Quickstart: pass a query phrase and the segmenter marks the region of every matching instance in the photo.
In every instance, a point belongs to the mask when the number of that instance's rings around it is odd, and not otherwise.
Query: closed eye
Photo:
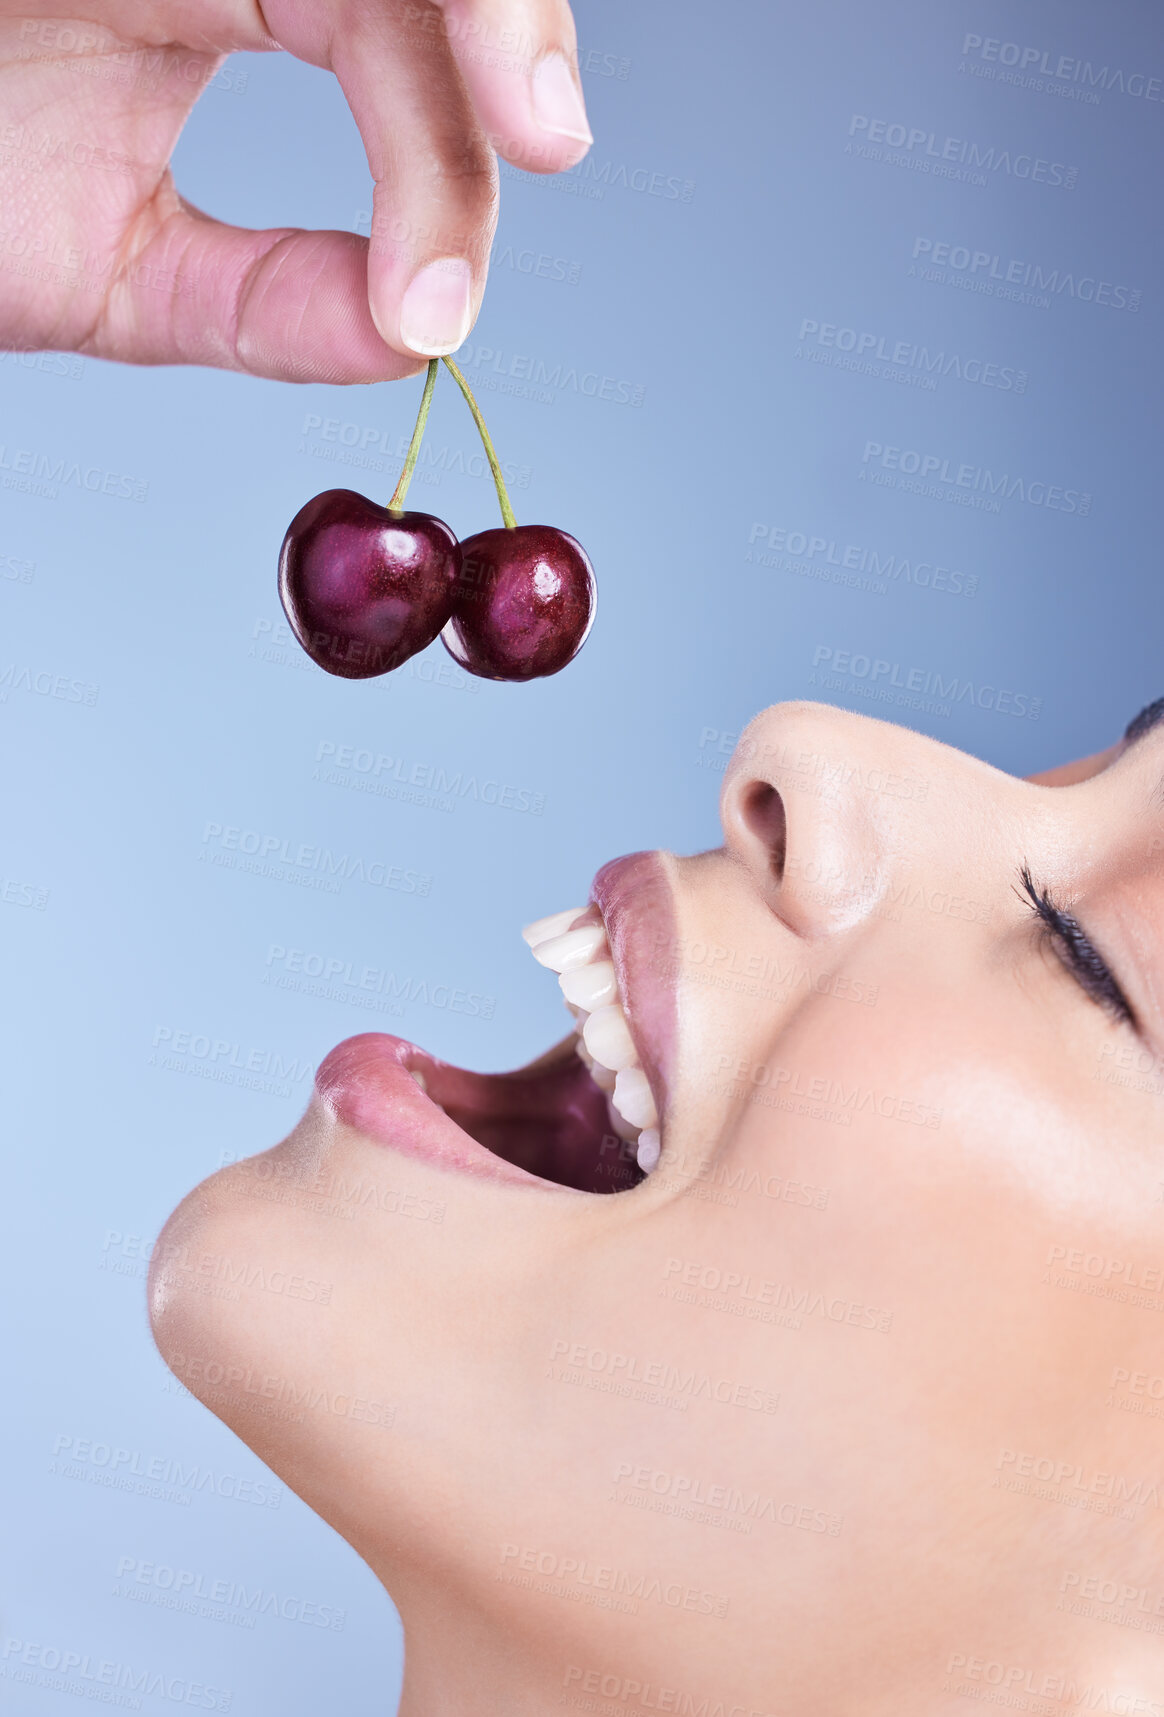
[[[1021,892],[1017,890],[1039,924],[1044,938],[1087,996],[1118,1022],[1140,1030],[1136,1016],[1118,981],[1076,917],[1055,902],[1046,888],[1035,883],[1028,865],[1024,864],[1020,872]]]

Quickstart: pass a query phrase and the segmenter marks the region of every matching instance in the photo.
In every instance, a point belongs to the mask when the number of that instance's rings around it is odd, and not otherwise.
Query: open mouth
[[[660,941],[670,930],[671,898],[661,854],[640,852],[606,865],[595,880],[591,905],[539,919],[522,933],[539,963],[554,972],[575,1022],[574,1030],[539,1059],[511,1073],[481,1074],[453,1067],[401,1038],[369,1033],[340,1045],[321,1065],[316,1082],[317,1097],[336,1118],[388,1144],[446,1167],[497,1178],[548,1183],[588,1193],[621,1192],[638,1184],[655,1169],[661,1152],[663,1096],[672,1036],[674,998],[661,972]]]

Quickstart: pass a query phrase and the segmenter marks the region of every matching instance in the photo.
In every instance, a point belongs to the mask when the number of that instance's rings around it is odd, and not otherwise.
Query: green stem
[[[389,513],[398,514],[403,512],[405,499],[416,465],[429,413],[438,367],[438,360],[434,358],[428,362],[425,386],[408,453],[388,509]]]
[[[504,525],[509,529],[516,529],[516,520],[508,495],[498,460],[481,412],[467,381],[459,368],[451,358],[445,357],[443,361],[461,390],[475,421],[488,459],[496,490]]]

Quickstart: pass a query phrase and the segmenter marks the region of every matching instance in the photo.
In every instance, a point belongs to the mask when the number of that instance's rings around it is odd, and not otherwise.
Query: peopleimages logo
[[[14,1681],[69,1693],[73,1696],[140,1711],[142,1695],[149,1695],[200,1710],[227,1713],[232,1709],[233,1692],[135,1663],[101,1657],[54,1642],[30,1641],[7,1635],[0,1653],[0,1674]]]
[[[1016,499],[1030,506],[1082,516],[1090,514],[1092,494],[1006,471],[997,472],[988,467],[952,460],[939,454],[890,446],[874,441],[866,441],[862,456],[861,480],[878,480],[880,473],[901,474],[908,478],[918,478],[918,492],[929,492],[924,485],[950,484],[955,494],[960,489],[968,492],[962,504],[974,505],[973,498],[1009,500]],[[996,501],[982,510],[998,510]]]
[[[66,353],[29,351],[16,347],[0,354],[0,362],[11,364],[17,367],[67,379],[84,379],[86,359]]]
[[[386,462],[404,461],[409,451],[410,435],[403,433],[395,435],[387,429],[309,412],[305,414],[300,432],[301,439],[298,451],[310,453],[314,456],[382,471]],[[467,456],[464,450],[424,443],[418,456],[417,475],[438,485],[443,475],[466,475],[477,478],[492,477],[488,461],[481,452],[471,449]],[[501,460],[503,474],[510,487],[529,488],[531,467]]]
[[[564,188],[593,200],[602,200],[607,188],[619,188],[669,201],[691,204],[696,188],[695,181],[664,172],[609,159],[600,162],[592,153],[585,156],[578,164],[550,177],[531,176],[503,161],[501,165],[501,178],[510,178],[524,185],[560,189]]]
[[[905,665],[820,643],[815,648],[812,659],[812,669],[825,668],[830,676],[842,676],[879,688],[879,693],[890,702],[889,687],[905,693],[946,700],[939,713],[948,714],[954,703],[970,703],[980,708],[1025,719],[1039,719],[1043,699],[1022,692],[986,685],[923,667]],[[836,689],[827,678],[821,682],[829,689]],[[809,683],[817,683],[815,673]]]
[[[898,152],[907,164],[940,176],[964,176],[950,169],[967,169],[972,183],[987,184],[989,175],[1001,175],[1066,189],[1074,189],[1079,171],[1075,166],[956,137],[942,136],[934,131],[857,113],[849,120],[847,152],[873,159],[892,159],[884,151]]]
[[[427,978],[397,974],[390,969],[274,943],[267,949],[265,984],[345,1001],[375,1010],[375,997],[414,1002],[488,1020],[494,1017],[496,997]]]
[[[508,810],[542,816],[546,796],[535,790],[465,773],[463,769],[450,770],[431,763],[415,762],[372,750],[323,739],[316,747],[316,766],[311,779],[327,784],[363,791],[392,799],[423,799],[426,794],[436,794],[441,804],[451,810],[459,799]],[[419,795],[397,789],[422,789]]]
[[[116,1561],[117,1584],[112,1595],[217,1619],[234,1619],[246,1627],[253,1627],[256,1615],[265,1615],[333,1631],[344,1631],[347,1613],[342,1609],[257,1586],[249,1588],[243,1582],[124,1554]],[[227,1611],[235,1611],[235,1616],[225,1617]]]
[[[755,521],[750,530],[745,562],[768,565],[772,555],[788,554],[796,560],[872,576],[876,578],[969,597],[978,592],[978,576],[916,557],[887,553],[859,545],[842,543],[839,539]]]
[[[24,171],[41,172],[46,164],[74,166],[129,175],[133,174],[138,164],[133,158],[116,150],[62,133],[35,130],[30,126],[17,122],[0,127],[0,148],[7,156],[6,165],[16,165]]]
[[[474,383],[489,377],[545,390],[553,398],[558,391],[570,392],[612,403],[640,407],[645,397],[645,384],[579,367],[561,360],[550,360],[531,354],[508,353],[484,344],[465,343],[458,354],[461,367],[474,370]],[[514,391],[503,387],[501,391]]]
[[[0,902],[41,911],[45,910],[49,897],[48,889],[32,883],[4,877],[0,874]]]
[[[108,470],[100,466],[81,466],[79,461],[43,451],[0,444],[0,480],[4,488],[37,495],[43,498],[56,499],[62,486],[142,503],[148,498],[149,481],[145,479]]]
[[[1026,292],[1044,296],[1045,304],[1055,297],[1068,297],[1118,310],[1139,311],[1142,299],[1142,290],[1087,274],[1077,274],[1064,268],[1013,258],[1003,258],[1001,254],[946,240],[918,235],[914,240],[909,275],[924,278],[944,278],[927,271],[950,271],[950,276],[963,276],[975,283],[973,289],[990,295],[1022,302],[1040,300],[1024,298]]]
[[[49,1472],[56,1476],[84,1479],[102,1486],[189,1505],[195,1493],[206,1492],[259,1507],[280,1508],[284,1488],[268,1479],[241,1478],[228,1472],[211,1470],[194,1463],[186,1466],[180,1457],[148,1456],[144,1452],[62,1433],[54,1438]]]
[[[933,389],[938,378],[952,378],[1005,391],[1025,393],[1029,379],[1028,372],[968,354],[932,349],[909,340],[895,340],[883,334],[805,318],[800,323],[795,356],[827,357],[838,366],[882,375],[875,365],[885,363],[890,369],[916,372],[921,385]],[[845,355],[849,362],[831,358],[833,353]]]
[[[1048,79],[1066,86],[1079,86],[1078,97],[1085,100],[1087,91],[1114,91],[1148,101],[1161,101],[1162,78],[1109,65],[1096,66],[1089,60],[1058,54],[1052,50],[967,32],[962,40],[961,53],[964,58],[977,61],[983,66],[1009,68],[1015,75],[1009,76],[991,71],[987,74],[997,81],[1014,83],[1024,87],[1040,87],[1039,80]]]
[[[358,854],[340,853],[305,842],[297,843],[279,835],[211,821],[205,823],[199,860],[279,880],[291,881],[337,893],[343,881],[354,880],[425,897],[430,893],[432,876],[380,860],[368,861]]]
[[[49,669],[37,669],[26,664],[10,663],[0,664],[0,703],[7,703],[11,691],[21,691],[66,702],[93,707],[97,702],[100,689],[98,685],[76,679]]]

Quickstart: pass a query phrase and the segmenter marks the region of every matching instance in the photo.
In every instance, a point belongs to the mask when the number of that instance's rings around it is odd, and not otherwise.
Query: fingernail
[[[415,275],[403,297],[400,314],[400,330],[402,342],[419,355],[437,357],[453,352],[466,338],[472,322],[472,278],[469,264],[461,258],[445,258],[428,264]]]
[[[531,79],[532,101],[535,119],[544,130],[589,144],[594,141],[587,122],[584,104],[566,59],[561,53],[555,51],[544,56],[534,68]]]

